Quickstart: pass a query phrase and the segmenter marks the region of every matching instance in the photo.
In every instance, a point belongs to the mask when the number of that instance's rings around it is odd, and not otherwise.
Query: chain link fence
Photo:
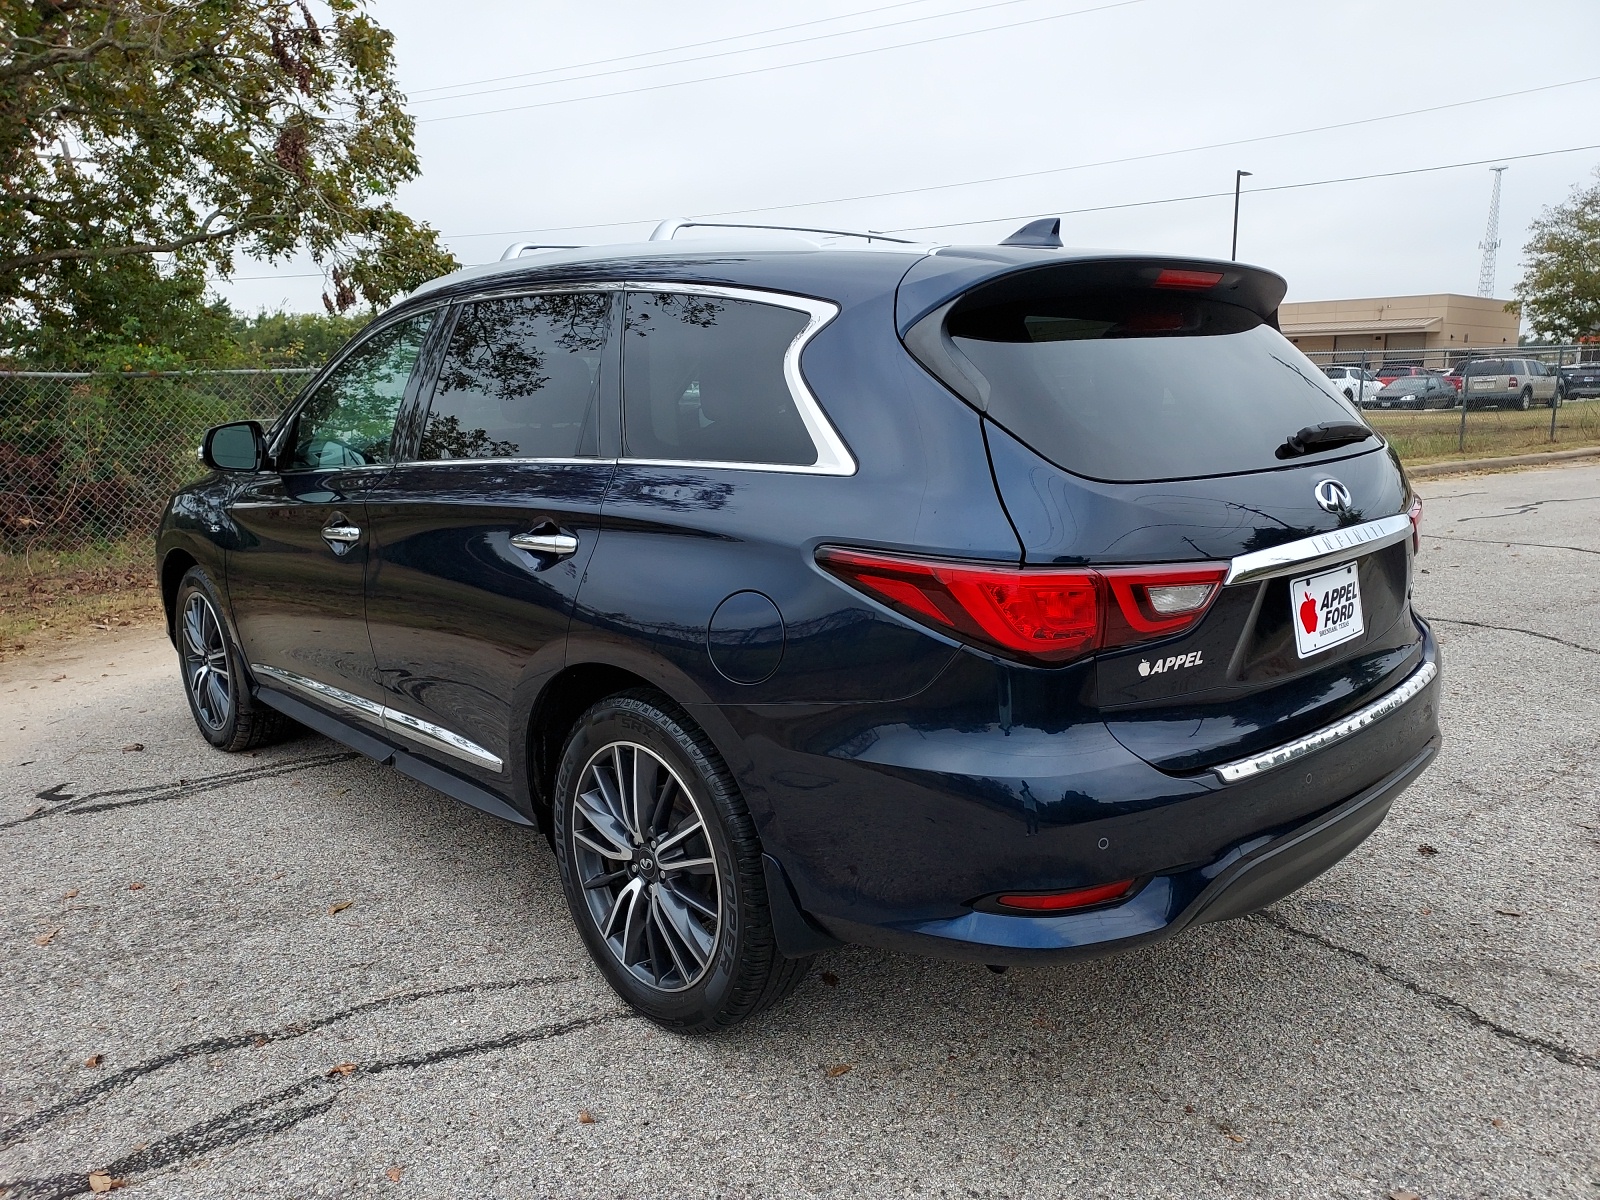
[[[0,372],[0,553],[72,549],[151,533],[171,492],[203,471],[195,452],[205,428],[227,421],[252,418],[268,423],[288,405],[313,372],[310,368],[139,373]],[[1523,453],[1563,446],[1600,445],[1600,381],[1600,353],[1600,346],[1502,347],[1491,350],[1394,350],[1369,355],[1315,351],[1309,356],[1357,401],[1406,461],[1422,461]],[[1488,371],[1490,361],[1514,368],[1517,386],[1500,399],[1475,390],[1473,371]],[[1418,397],[1399,394],[1377,382],[1402,370],[1437,375],[1441,386]],[[1548,373],[1529,378],[1526,367],[1532,362]],[[1354,369],[1372,377],[1364,384],[1349,373]]]
[[[1308,354],[1393,445],[1403,460],[1412,462],[1478,458],[1541,452],[1561,448],[1600,445],[1600,345],[1586,344],[1558,346],[1502,346],[1488,349],[1452,348],[1391,349],[1386,351],[1313,351]]]
[[[0,554],[67,549],[152,534],[170,493],[204,471],[195,454],[205,428],[240,418],[270,421],[287,406],[313,372],[308,368],[259,370],[203,370],[145,373],[0,372]]]

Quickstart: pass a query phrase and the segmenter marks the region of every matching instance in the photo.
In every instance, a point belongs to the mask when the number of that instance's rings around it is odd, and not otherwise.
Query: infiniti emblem
[[[1347,487],[1335,479],[1325,479],[1317,484],[1314,489],[1314,495],[1318,506],[1329,513],[1340,514],[1348,512],[1352,505],[1352,497]]]

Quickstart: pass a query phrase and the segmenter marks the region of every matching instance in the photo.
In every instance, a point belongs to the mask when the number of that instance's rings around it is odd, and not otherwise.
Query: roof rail
[[[511,244],[500,257],[500,261],[510,261],[521,257],[523,253],[532,250],[574,249],[579,247],[574,245],[564,244],[547,244],[521,242]]]
[[[911,240],[890,236],[874,231],[855,231],[783,225],[700,221],[684,218],[671,218],[660,222],[650,236],[649,241],[660,241],[673,240],[679,230],[690,228],[713,228],[812,233],[834,236],[854,237],[870,241],[880,241],[911,245],[921,244]]]

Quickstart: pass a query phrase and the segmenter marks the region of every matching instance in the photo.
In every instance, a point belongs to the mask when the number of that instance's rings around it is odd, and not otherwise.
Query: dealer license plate
[[[1305,658],[1359,637],[1365,631],[1356,563],[1351,563],[1327,572],[1291,580],[1290,593],[1292,615],[1298,655]]]

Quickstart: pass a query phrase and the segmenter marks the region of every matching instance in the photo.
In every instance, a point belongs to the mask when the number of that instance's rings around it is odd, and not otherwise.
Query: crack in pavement
[[[1592,647],[1553,635],[1518,627],[1504,626],[1467,620],[1430,616],[1425,619],[1431,624],[1450,624],[1488,630],[1518,633],[1549,641],[1592,654],[1600,655],[1600,648]]]
[[[637,1017],[630,1011],[614,1011],[518,1031],[482,1041],[442,1047],[418,1055],[357,1066],[347,1074],[317,1074],[191,1125],[97,1168],[115,1177],[150,1172],[259,1137],[281,1132],[326,1112],[338,1102],[338,1092],[349,1080],[401,1070],[416,1070],[460,1058],[557,1038],[592,1027]],[[60,1200],[90,1191],[85,1171],[0,1182],[0,1194],[12,1200]],[[283,1106],[326,1089],[335,1089],[333,1095],[295,1106]]]
[[[350,761],[364,757],[357,751],[339,751],[284,762],[240,769],[192,779],[183,778],[173,783],[104,790],[77,795],[64,791],[70,784],[60,783],[35,794],[35,799],[56,804],[55,808],[45,808],[7,822],[0,822],[0,832],[57,815],[79,815],[175,799],[216,789],[292,773],[299,770]]]
[[[1423,534],[1423,538],[1430,538],[1448,543],[1463,542],[1481,544],[1530,548],[1544,548],[1565,550],[1588,554],[1600,555],[1600,549],[1573,546],[1560,544],[1534,543],[1496,539],[1486,539],[1452,535]]]
[[[1456,999],[1425,987],[1361,951],[1345,946],[1322,935],[1296,926],[1271,911],[1254,913],[1251,919],[1268,924],[1358,962],[1423,999],[1442,1011],[1484,1029],[1503,1039],[1554,1058],[1567,1065],[1600,1071],[1600,1058],[1535,1035],[1524,1033],[1499,1024]]]
[[[50,1106],[0,1130],[0,1149],[7,1148],[64,1114],[81,1107],[153,1073],[192,1058],[295,1039],[351,1018],[409,1002],[451,996],[476,994],[574,982],[578,975],[566,975],[481,982],[395,993],[315,1018],[292,1023],[274,1030],[253,1030],[189,1043],[116,1072]]]
[[[1553,498],[1528,502],[1501,513],[1483,514],[1457,518],[1455,522],[1460,523],[1478,520],[1499,519],[1536,512],[1541,505],[1581,502],[1600,500],[1600,495],[1568,498]]]

